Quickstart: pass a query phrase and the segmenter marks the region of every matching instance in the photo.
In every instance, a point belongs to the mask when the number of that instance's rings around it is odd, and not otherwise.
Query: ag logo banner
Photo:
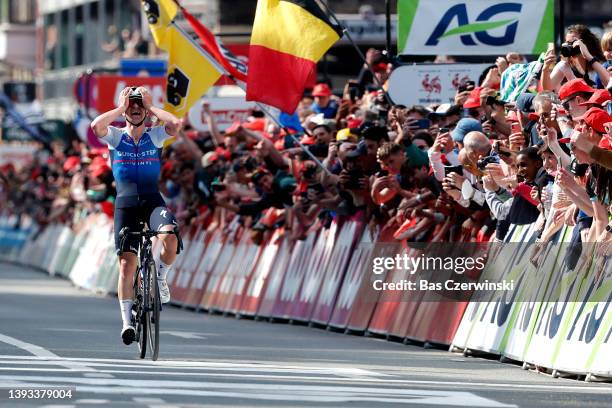
[[[449,54],[454,55],[502,55],[511,51],[526,54],[537,54],[546,51],[548,42],[554,42],[554,0],[509,0],[505,1],[477,0],[398,0],[398,49],[400,54],[427,55]]]

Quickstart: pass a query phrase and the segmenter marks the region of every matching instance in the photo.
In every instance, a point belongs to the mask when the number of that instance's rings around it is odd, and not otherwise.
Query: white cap
[[[211,152],[208,152],[203,156],[201,160],[201,164],[203,168],[206,168],[210,166],[215,163],[217,159],[217,154],[213,151],[209,151]]]

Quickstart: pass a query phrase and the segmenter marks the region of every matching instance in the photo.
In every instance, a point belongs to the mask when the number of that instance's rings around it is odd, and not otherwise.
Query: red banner
[[[166,81],[165,77],[134,77],[112,76],[97,76],[95,79],[97,87],[96,108],[99,113],[105,112],[115,108],[120,93],[125,87],[132,86],[144,86],[150,91],[153,98],[153,103],[155,106],[162,107],[165,100],[165,91]]]

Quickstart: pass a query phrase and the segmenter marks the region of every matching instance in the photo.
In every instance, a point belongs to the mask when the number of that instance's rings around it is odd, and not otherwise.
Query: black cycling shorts
[[[167,207],[161,206],[156,207],[148,206],[137,206],[125,208],[115,208],[114,217],[114,230],[115,246],[117,253],[122,252],[129,252],[137,254],[138,244],[139,237],[129,235],[125,240],[123,248],[120,248],[120,241],[119,234],[122,228],[128,227],[131,232],[142,231],[144,224],[147,223],[150,230],[159,230],[164,226],[169,225],[173,225],[178,229],[178,224],[175,217]]]

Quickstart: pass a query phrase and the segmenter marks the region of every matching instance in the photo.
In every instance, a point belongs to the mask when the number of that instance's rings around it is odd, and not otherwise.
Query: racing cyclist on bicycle
[[[140,231],[142,222],[147,222],[151,230],[173,231],[178,228],[175,217],[167,208],[158,188],[158,183],[161,167],[160,159],[164,141],[177,134],[180,128],[180,123],[176,116],[152,105],[152,95],[143,87],[127,87],[120,93],[118,107],[100,115],[92,122],[91,127],[96,136],[108,144],[112,169],[116,184],[117,196],[115,204],[114,221],[115,245],[118,254],[120,272],[118,286],[118,295],[123,323],[121,335],[123,341],[127,346],[135,340],[135,330],[132,323],[133,285],[137,264],[138,237],[128,236],[124,241],[124,246],[120,248],[119,233],[123,227],[127,227],[132,231]],[[161,253],[156,263],[161,301],[166,304],[171,299],[166,279],[169,270],[175,259],[178,245],[176,236],[168,234],[158,236],[161,243]],[[145,121],[150,112],[166,125],[149,128],[145,127]],[[125,116],[126,126],[121,129],[110,125],[121,116]]]

